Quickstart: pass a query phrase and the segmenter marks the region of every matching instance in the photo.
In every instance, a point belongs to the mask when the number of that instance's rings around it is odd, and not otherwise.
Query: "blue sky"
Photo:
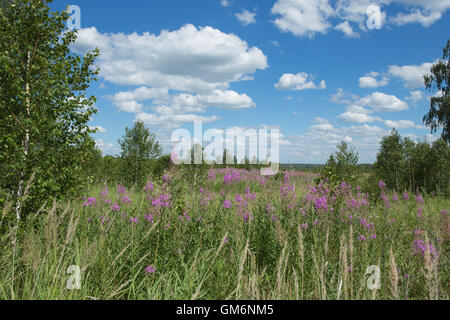
[[[448,38],[450,0],[336,0],[260,0],[132,1],[65,1],[59,0],[51,5],[53,9],[62,10],[68,5],[78,5],[81,10],[81,27],[79,37],[72,50],[80,55],[98,45],[102,53],[97,62],[101,68],[99,81],[91,86],[88,93],[97,96],[97,112],[90,125],[100,127],[94,138],[104,154],[116,154],[120,151],[117,141],[126,126],[131,127],[136,120],[143,120],[150,130],[156,133],[166,152],[171,151],[170,134],[177,128],[193,129],[193,120],[202,120],[205,128],[278,128],[282,134],[280,156],[282,163],[324,163],[339,141],[344,140],[359,151],[360,162],[374,162],[380,139],[394,127],[402,134],[417,140],[432,141],[438,137],[422,126],[422,117],[428,110],[430,93],[425,90],[421,78],[433,62],[442,57],[442,50]],[[376,3],[380,9],[380,29],[370,29],[367,25],[367,7]]]

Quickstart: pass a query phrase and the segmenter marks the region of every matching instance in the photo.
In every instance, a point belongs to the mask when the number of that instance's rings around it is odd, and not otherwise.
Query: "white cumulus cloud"
[[[348,21],[345,21],[335,26],[335,29],[342,32],[349,38],[359,38],[360,36],[358,33],[353,30]]]
[[[401,100],[395,96],[386,94],[379,92],[375,92],[366,96],[355,102],[357,105],[371,107],[375,111],[393,112],[405,110],[410,109],[407,103]]]
[[[409,89],[416,89],[424,86],[424,81],[423,76],[430,73],[430,69],[433,63],[423,63],[420,65],[409,65],[401,66],[393,65],[389,66],[389,73],[393,76],[397,77],[404,81],[404,86]]]
[[[376,72],[370,72],[364,76],[359,78],[359,87],[364,88],[374,88],[386,86],[389,82],[388,78],[384,76],[380,78],[380,74]]]
[[[282,90],[294,90],[299,91],[297,90],[316,89],[322,89],[322,90],[326,88],[326,82],[322,79],[317,86],[312,80],[313,76],[308,74],[304,72],[301,72],[296,74],[287,73],[282,75],[277,83],[275,84],[275,88]]]
[[[297,36],[303,36],[312,37],[317,33],[325,33],[331,27],[331,23],[326,19],[333,14],[333,10],[327,0],[278,0],[270,11],[278,17],[274,21],[275,25],[283,32],[290,32]]]
[[[164,30],[158,35],[147,33],[139,34],[135,33],[129,34],[118,33],[114,34],[101,33],[94,27],[78,30],[78,37],[72,48],[77,53],[83,53],[98,46],[101,52],[98,60],[101,68],[101,76],[107,80],[116,84],[155,87],[192,92],[208,91],[227,88],[230,82],[240,81],[243,76],[268,67],[267,58],[259,48],[250,46],[234,34],[227,34],[210,26],[199,28],[189,24],[177,30],[171,31]]]
[[[235,15],[238,20],[244,25],[246,26],[250,24],[256,23],[256,18],[255,20],[256,13],[252,12],[249,11],[244,9],[241,13],[236,13]]]

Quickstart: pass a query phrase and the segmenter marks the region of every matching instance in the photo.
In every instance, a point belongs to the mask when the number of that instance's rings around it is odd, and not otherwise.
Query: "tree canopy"
[[[450,39],[449,39],[445,48],[443,48],[443,59],[432,65],[431,70],[431,74],[424,76],[425,85],[427,89],[433,92],[437,92],[436,96],[430,98],[430,109],[423,119],[424,123],[431,128],[431,132],[434,133],[440,128],[444,129],[441,136],[449,145],[450,141],[450,91],[449,87],[450,77]]]
[[[123,160],[123,170],[126,174],[126,182],[134,184],[136,186],[141,186],[145,181],[150,171],[150,168],[147,160],[158,158],[161,154],[162,148],[156,139],[155,134],[151,133],[145,126],[143,122],[139,121],[134,124],[134,127],[130,129],[126,127],[124,135],[118,141],[121,147],[121,157]]]

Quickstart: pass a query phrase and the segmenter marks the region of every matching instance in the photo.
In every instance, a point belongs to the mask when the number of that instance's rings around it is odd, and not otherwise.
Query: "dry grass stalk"
[[[398,272],[394,254],[392,248],[391,248],[389,253],[390,259],[390,267],[389,271],[390,285],[390,289],[391,295],[393,299],[397,299],[399,298],[398,287],[398,280],[399,282],[398,276]]]
[[[439,294],[438,261],[438,257],[432,257],[429,240],[428,236],[426,236],[425,241],[425,246],[426,246],[424,254],[424,271],[426,282],[427,287],[429,292],[429,300],[436,300],[439,298]]]

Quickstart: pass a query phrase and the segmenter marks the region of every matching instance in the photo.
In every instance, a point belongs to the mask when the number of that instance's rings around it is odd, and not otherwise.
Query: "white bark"
[[[30,99],[29,95],[30,91],[30,88],[28,80],[28,75],[30,67],[31,61],[31,54],[28,50],[27,57],[26,75],[25,82],[25,87],[26,95],[25,102],[26,114],[28,118],[30,115]],[[24,182],[23,171],[21,174],[21,180],[20,178],[17,194],[17,200],[15,209],[17,224],[19,223],[21,216],[21,206],[22,208],[21,197],[23,196]],[[29,153],[29,130],[26,126],[24,141],[23,140],[24,152],[25,158],[27,158]]]

